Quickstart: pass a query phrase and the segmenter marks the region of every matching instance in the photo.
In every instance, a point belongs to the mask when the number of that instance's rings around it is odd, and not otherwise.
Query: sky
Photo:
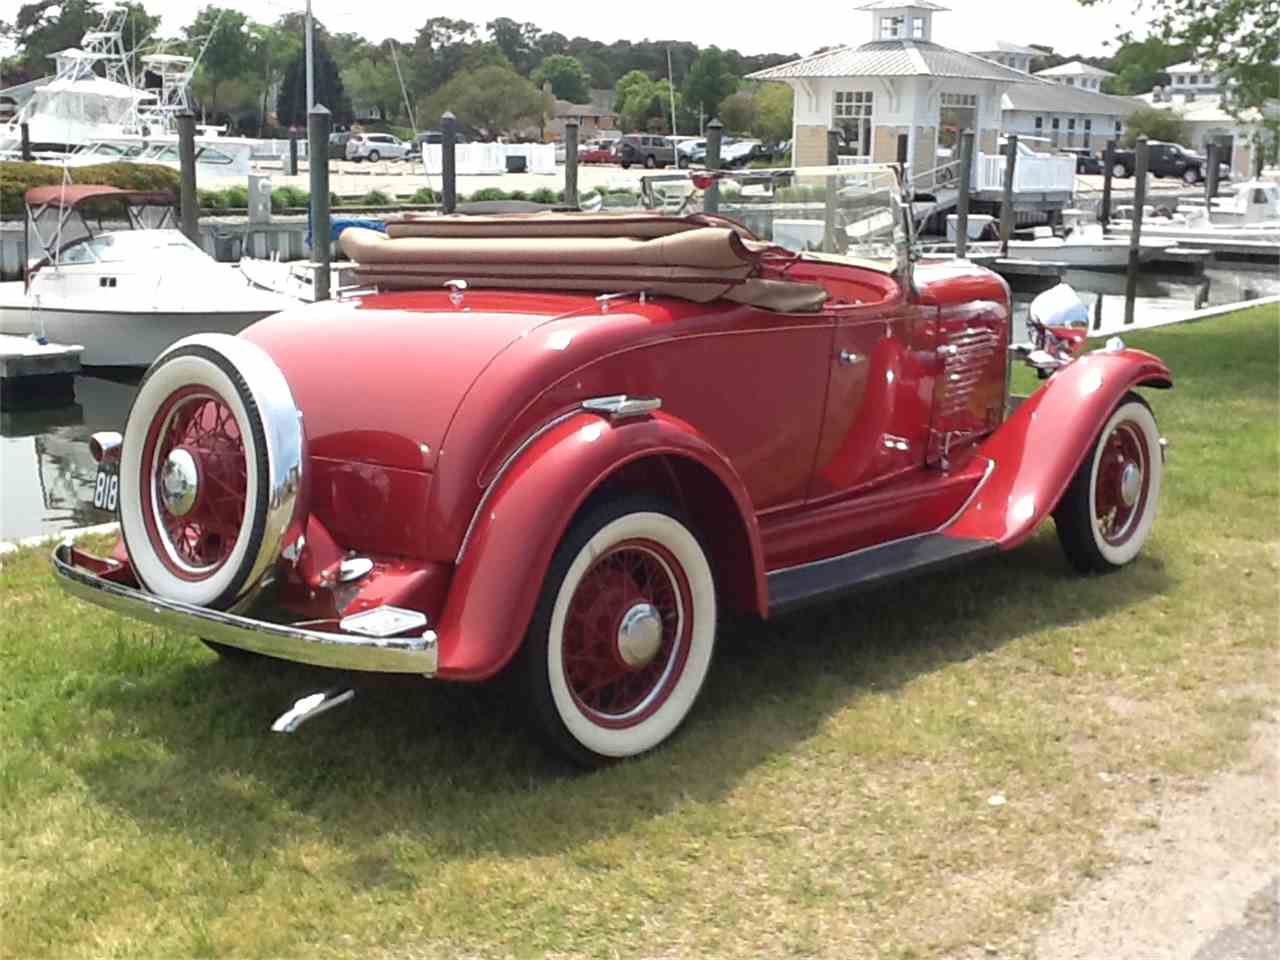
[[[487,0],[437,0],[429,4],[349,0],[313,0],[313,12],[333,32],[357,32],[376,42],[391,36],[407,43],[429,15],[461,18],[480,24],[502,16],[535,22],[542,30],[610,42],[620,39],[676,39],[740,50],[746,54],[774,52],[807,54],[822,45],[863,42],[869,38],[870,14],[854,9],[860,1],[813,0],[800,16],[785,4],[701,4],[684,0],[645,0],[638,2],[589,3],[548,0],[535,5]],[[1064,53],[1103,55],[1115,49],[1103,44],[1126,29],[1140,28],[1142,22],[1130,13],[1136,0],[1108,0],[1100,7],[1085,8],[1076,0],[941,0],[951,11],[935,15],[933,40],[947,46],[968,50],[980,49],[995,40],[1024,44],[1047,44]],[[163,29],[175,33],[211,0],[142,0],[151,12],[164,11]],[[305,0],[220,0],[262,21],[304,7]],[[20,0],[0,0],[0,19],[11,19]]]

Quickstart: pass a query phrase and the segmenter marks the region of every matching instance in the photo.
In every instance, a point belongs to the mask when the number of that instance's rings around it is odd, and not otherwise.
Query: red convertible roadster
[[[668,213],[541,214],[500,217],[406,217],[382,234],[352,229],[342,235],[365,289],[264,319],[238,336],[197,335],[173,345],[146,372],[123,433],[95,436],[102,502],[117,505],[123,538],[108,558],[60,545],[52,561],[60,584],[79,598],[198,637],[225,654],[258,654],[335,668],[476,682],[515,670],[537,727],[555,747],[586,766],[642,753],[662,744],[686,719],[712,666],[721,609],[774,617],[801,605],[1016,548],[1052,515],[1068,559],[1080,571],[1109,571],[1132,561],[1151,531],[1161,484],[1164,445],[1139,387],[1169,388],[1172,374],[1158,358],[1115,341],[1085,353],[1082,332],[1039,321],[1027,357],[1048,379],[1016,407],[1009,401],[1010,297],[1001,277],[967,263],[914,261],[909,219],[892,169],[848,167],[664,181],[647,195]],[[334,690],[302,699],[275,724],[285,731],[351,696],[350,678]]]

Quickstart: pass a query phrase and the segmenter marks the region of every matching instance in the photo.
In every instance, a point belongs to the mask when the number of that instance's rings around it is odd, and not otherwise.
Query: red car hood
[[[283,371],[303,416],[309,456],[433,473],[450,420],[471,386],[495,356],[536,326],[596,305],[590,295],[513,294],[496,291],[469,291],[458,306],[442,291],[413,291],[375,295],[362,300],[318,303],[272,316],[243,331],[242,336],[264,348]]]

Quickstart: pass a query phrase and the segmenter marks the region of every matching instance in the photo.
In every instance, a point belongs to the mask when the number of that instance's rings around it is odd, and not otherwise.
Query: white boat
[[[1129,241],[1127,237],[1113,237],[1105,235],[1100,224],[1087,224],[1075,228],[1064,237],[1052,236],[1040,236],[1030,240],[1010,240],[1008,255],[1012,258],[1067,263],[1071,267],[1096,270],[1122,270],[1127,268],[1129,256]],[[1139,253],[1141,260],[1150,259],[1177,245],[1177,240],[1145,236],[1141,238]]]
[[[93,366],[146,366],[174,341],[197,332],[235,333],[259,319],[298,304],[298,299],[252,285],[236,266],[216,262],[175,228],[171,196],[90,185],[35,188],[27,192],[28,222],[46,255],[29,266],[26,280],[0,284],[0,333],[41,335],[51,341],[84,345],[83,364]],[[118,225],[120,229],[92,230],[84,210],[91,210],[94,224]]]

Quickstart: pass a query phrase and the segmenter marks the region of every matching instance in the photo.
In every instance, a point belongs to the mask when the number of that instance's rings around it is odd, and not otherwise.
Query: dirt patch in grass
[[[1171,362],[1178,388],[1149,395],[1163,432],[1173,440],[1161,515],[1143,557],[1114,577],[1072,576],[1048,527],[1015,553],[770,623],[727,622],[707,690],[686,731],[654,755],[585,777],[558,767],[528,738],[521,710],[501,688],[382,683],[290,738],[266,732],[284,705],[330,678],[302,667],[222,664],[192,637],[171,635],[68,600],[53,586],[43,554],[6,556],[0,580],[0,931],[0,955],[27,958],[196,956],[275,957],[952,957],[1022,952],[1063,901],[1125,860],[1113,839],[1157,815],[1171,785],[1193,784],[1247,760],[1252,726],[1275,710],[1274,658],[1280,627],[1280,382],[1280,328],[1274,308],[1131,338]]]

